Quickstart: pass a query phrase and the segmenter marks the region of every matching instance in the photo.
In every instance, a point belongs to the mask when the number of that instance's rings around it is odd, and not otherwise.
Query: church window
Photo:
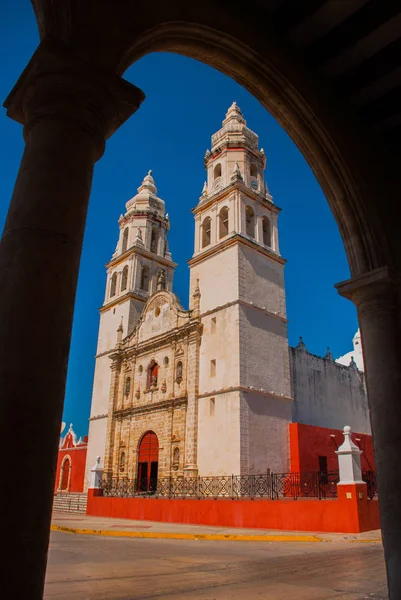
[[[159,235],[158,231],[156,227],[153,227],[152,230],[151,235],[151,239],[150,248],[151,252],[156,253],[157,253],[158,247],[158,243]]]
[[[123,253],[127,250],[128,244],[128,237],[129,231],[128,227],[126,228],[125,229],[123,234],[122,245],[122,253]]]
[[[183,365],[181,361],[180,360],[177,364],[176,369],[176,380],[179,384],[181,382],[183,374]]]
[[[211,219],[210,217],[206,217],[203,222],[202,225],[202,248],[204,248],[211,244]]]
[[[131,382],[131,378],[129,377],[127,377],[125,383],[125,395],[128,396],[130,392]]]
[[[122,273],[121,284],[121,291],[122,291],[126,290],[127,286],[128,278],[128,265],[126,265],[123,269]]]
[[[166,368],[169,364],[169,359],[167,356],[165,357],[163,363],[164,361],[164,365]]]
[[[141,290],[145,291],[149,291],[149,267],[145,265],[142,267],[141,276],[141,285],[140,283]]]
[[[211,322],[211,333],[215,333],[216,329],[216,317],[212,317]]]
[[[125,470],[125,451],[122,451],[120,454],[119,468],[120,472],[124,472]]]
[[[251,163],[250,168],[250,176],[256,178],[258,175],[258,169],[256,164],[255,163]]]
[[[152,388],[157,387],[158,379],[158,364],[154,361],[152,361],[148,369],[148,388]]]
[[[215,412],[215,398],[210,398],[210,416],[214,416]]]
[[[222,170],[221,163],[218,163],[214,168],[214,180],[215,180],[222,175]]]
[[[115,296],[116,292],[117,280],[117,273],[114,273],[111,279],[110,293],[110,297],[111,297]]]
[[[246,206],[245,214],[246,216],[246,234],[250,237],[254,238],[255,236],[255,215],[253,210],[251,206]]]
[[[211,377],[215,377],[216,373],[216,360],[214,359],[210,361],[210,375]]]
[[[269,217],[264,216],[262,220],[263,240],[263,244],[267,246],[271,247],[271,229],[270,222],[268,218]]]
[[[229,216],[229,212],[227,207],[223,207],[220,211],[219,216],[219,238],[222,238],[228,235]]]

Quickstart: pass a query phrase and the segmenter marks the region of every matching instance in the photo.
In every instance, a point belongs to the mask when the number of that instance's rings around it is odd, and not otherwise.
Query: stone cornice
[[[363,295],[368,290],[379,287],[388,286],[391,288],[395,285],[401,285],[401,277],[387,266],[381,267],[365,273],[351,279],[340,282],[334,286],[340,295],[355,302],[358,300],[358,296]]]
[[[104,71],[95,65],[84,61],[68,44],[50,37],[44,37],[4,104],[7,109],[7,115],[25,126],[24,131],[25,135],[38,122],[44,119],[56,120],[76,126],[89,133],[96,142],[98,158],[103,154],[105,142],[139,107],[145,96],[141,90],[113,73]]]
[[[135,292],[129,291],[122,295],[117,297],[110,301],[106,303],[101,307],[99,308],[99,312],[102,313],[107,311],[115,306],[120,303],[130,299],[141,301],[145,305],[148,299],[148,297],[141,296]]]
[[[171,409],[172,408],[178,408],[187,405],[188,401],[187,397],[183,397],[179,398],[174,398],[153,403],[146,404],[137,406],[120,409],[114,411],[113,416],[117,419],[123,419],[131,416],[145,413]]]
[[[108,413],[103,414],[97,415],[96,415],[89,418],[89,421],[92,421],[105,418],[108,418]]]
[[[281,210],[277,205],[273,203],[271,199],[266,197],[248,187],[242,180],[236,180],[220,190],[216,191],[209,195],[196,206],[197,207],[192,208],[192,213],[196,215],[210,208],[214,204],[223,200],[235,191],[239,191],[265,208],[267,207],[274,213],[278,214]]]
[[[116,257],[111,259],[105,266],[108,270],[111,267],[115,267],[128,258],[132,255],[138,255],[158,263],[166,267],[174,269],[178,265],[171,260],[154,253],[141,246],[131,246],[128,250]]]
[[[280,400],[293,402],[295,400],[291,396],[287,396],[283,394],[279,393],[273,391],[269,392],[263,389],[259,389],[249,386],[232,386],[215,390],[199,393],[198,398],[201,398],[219,395],[238,391],[243,392],[255,394],[262,395],[266,397],[272,398]]]
[[[241,244],[249,247],[268,257],[283,266],[287,261],[279,255],[272,251],[259,245],[256,241],[246,238],[240,234],[234,233],[219,243],[211,246],[195,255],[188,261],[188,265],[191,267],[202,262],[211,256],[236,244]]]
[[[202,318],[221,311],[226,309],[232,306],[239,305],[258,310],[269,316],[278,320],[284,323],[288,323],[288,319],[283,315],[279,313],[272,312],[268,310],[264,307],[259,306],[253,303],[245,301],[240,299],[235,300],[218,306],[214,308],[204,312],[200,314],[201,319]]]
[[[124,347],[116,348],[113,355],[111,357],[112,360],[120,361],[127,358],[132,358],[136,356],[144,354],[153,350],[156,348],[160,349],[174,342],[182,341],[186,338],[191,341],[193,335],[201,335],[203,327],[199,319],[191,320],[192,321],[165,333],[151,338],[151,339],[136,343],[134,342]]]

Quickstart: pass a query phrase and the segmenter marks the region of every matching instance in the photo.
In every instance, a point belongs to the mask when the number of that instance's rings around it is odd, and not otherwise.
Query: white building
[[[342,427],[346,422],[356,431],[369,432],[369,420],[363,376],[355,367],[338,365],[329,353],[324,359],[309,354],[302,342],[295,348],[288,347],[284,276],[285,261],[279,251],[278,220],[279,208],[274,204],[264,177],[266,159],[264,151],[258,147],[258,136],[249,129],[239,107],[233,102],[205,157],[207,179],[197,206],[193,210],[195,225],[194,253],[190,261],[190,309],[184,310],[172,291],[175,266],[167,247],[168,220],[163,201],[159,197],[150,171],[135,195],[126,205],[126,215],[119,217],[120,235],[114,255],[108,264],[105,300],[101,311],[90,423],[87,468],[92,467],[98,455],[102,457],[106,473],[142,479],[145,489],[157,475],[208,475],[262,473],[267,471],[286,471],[289,467],[288,425],[294,421],[327,427]]]

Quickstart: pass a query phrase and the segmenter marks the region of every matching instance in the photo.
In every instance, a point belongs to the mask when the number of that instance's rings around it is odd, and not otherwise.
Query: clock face
[[[256,180],[252,180],[251,183],[251,185],[254,189],[258,189],[258,182]]]

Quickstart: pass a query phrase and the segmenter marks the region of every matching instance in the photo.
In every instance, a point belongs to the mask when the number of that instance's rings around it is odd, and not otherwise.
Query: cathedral
[[[346,365],[336,362],[329,351],[324,358],[309,353],[302,339],[296,348],[288,345],[284,275],[285,259],[280,255],[278,218],[280,211],[269,192],[265,176],[266,157],[257,135],[249,128],[236,102],[229,107],[220,129],[211,137],[211,147],[205,154],[206,183],[194,209],[194,252],[190,261],[189,311],[183,308],[173,290],[174,262],[168,247],[169,220],[164,201],[159,197],[151,171],[146,175],[135,196],[126,203],[126,213],[119,218],[119,237],[116,249],[108,264],[105,298],[101,308],[89,432],[86,473],[87,485],[90,469],[100,456],[105,475],[137,479],[145,491],[156,478],[168,476],[182,477],[254,474],[289,471],[292,467],[294,443],[290,438],[295,423],[309,428],[302,451],[310,452],[315,430],[332,442],[333,431],[348,425],[361,434],[370,434],[369,415],[360,352],[358,367],[352,355]],[[316,450],[316,469],[325,464],[323,450]]]

